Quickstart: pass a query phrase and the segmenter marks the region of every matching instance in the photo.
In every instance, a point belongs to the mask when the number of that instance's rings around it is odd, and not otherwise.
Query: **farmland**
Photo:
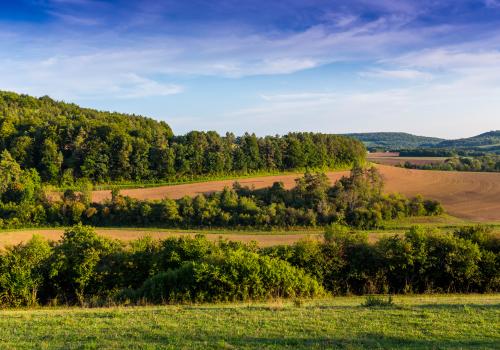
[[[455,172],[414,170],[382,165],[376,165],[385,181],[386,192],[398,192],[408,196],[413,196],[417,194],[440,201],[448,213],[459,218],[482,222],[500,221],[500,173]],[[190,196],[222,190],[226,186],[232,186],[234,181],[230,180],[208,182],[149,188],[128,189],[120,192],[124,195],[139,199],[161,199],[166,197],[175,199],[185,196]],[[274,182],[282,181],[285,188],[292,188],[298,175],[283,175],[249,178],[240,181],[241,185],[258,188],[270,187]],[[103,201],[111,196],[110,191],[95,191],[92,195],[93,201]],[[331,184],[349,173],[341,171],[326,173]]]
[[[448,157],[411,157],[399,156],[398,153],[372,153],[367,156],[367,159],[371,162],[379,164],[388,165],[403,165],[407,162],[417,165],[442,164]]]
[[[361,306],[365,299],[361,297],[337,297],[312,301],[294,302],[281,300],[258,303],[184,305],[179,306],[117,307],[93,309],[67,308],[46,308],[34,310],[0,310],[1,344],[6,349],[45,349],[49,348],[70,349],[264,349],[384,348],[413,349],[495,349],[500,342],[498,318],[500,295],[431,295],[426,296],[399,296],[394,298],[395,306],[386,308],[370,308]]]

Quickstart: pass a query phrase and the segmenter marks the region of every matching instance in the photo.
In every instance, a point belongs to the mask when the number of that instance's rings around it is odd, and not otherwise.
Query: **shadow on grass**
[[[476,309],[480,309],[484,310],[487,309],[500,310],[500,304],[484,304],[464,303],[462,304],[458,303],[456,304],[424,304],[414,305],[408,306],[414,309],[424,309],[447,310],[457,310],[459,311],[465,308]]]

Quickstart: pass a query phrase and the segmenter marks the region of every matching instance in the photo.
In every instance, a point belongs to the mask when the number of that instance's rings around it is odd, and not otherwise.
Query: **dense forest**
[[[106,305],[152,303],[218,302],[244,300],[263,300],[271,298],[307,298],[331,294],[466,292],[498,292],[500,288],[499,264],[500,242],[487,227],[462,227],[451,233],[437,232],[414,228],[402,236],[383,237],[374,244],[368,242],[366,235],[356,234],[341,226],[333,226],[327,229],[324,241],[305,240],[290,246],[278,246],[260,249],[253,244],[244,244],[224,241],[210,242],[201,235],[194,238],[172,238],[161,241],[145,238],[128,243],[115,241],[98,236],[91,227],[76,226],[67,230],[60,241],[51,244],[38,236],[0,253],[0,307],[16,307],[41,305]]]
[[[77,179],[85,178],[95,183],[161,181],[172,181],[191,178],[202,175],[222,175],[298,169],[321,169],[347,167],[364,161],[366,151],[362,143],[351,138],[333,135],[308,133],[291,133],[284,136],[257,137],[253,134],[246,134],[237,137],[230,133],[222,136],[213,131],[207,132],[194,131],[182,136],[174,136],[172,130],[166,123],[139,116],[97,111],[53,100],[48,97],[37,98],[8,92],[0,92],[0,152],[6,149],[22,169],[35,169],[42,181],[65,187],[71,187]]]
[[[484,155],[486,156],[472,157],[456,157],[448,159],[442,163],[427,164],[421,165],[414,164],[410,161],[404,162],[403,167],[411,169],[436,170],[453,171],[465,171],[488,172],[500,172],[500,155]]]

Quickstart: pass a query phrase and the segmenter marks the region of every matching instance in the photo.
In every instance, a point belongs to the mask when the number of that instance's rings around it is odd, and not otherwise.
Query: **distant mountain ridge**
[[[427,148],[469,149],[476,149],[488,151],[500,149],[500,130],[493,130],[473,137],[450,140],[432,137],[419,136],[407,133],[399,132],[384,132],[362,133],[351,133],[343,135],[355,138],[363,142],[368,149],[374,149],[395,150],[404,149]]]
[[[412,148],[431,147],[447,140],[433,137],[419,136],[402,132],[374,132],[372,133],[355,133],[343,134],[343,136],[353,137],[363,142],[368,149],[373,149],[377,148],[386,149],[405,149]]]
[[[500,147],[500,130],[496,130],[483,133],[472,137],[453,140],[446,140],[441,142],[436,145],[436,147],[447,148],[468,148],[472,147],[483,148]]]

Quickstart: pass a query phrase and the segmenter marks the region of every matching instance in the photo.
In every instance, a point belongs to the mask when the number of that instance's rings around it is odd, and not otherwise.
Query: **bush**
[[[306,298],[322,295],[327,291],[334,294],[383,294],[439,292],[498,292],[500,288],[500,267],[499,240],[488,227],[480,226],[463,227],[452,233],[442,232],[415,227],[402,236],[384,237],[374,244],[368,242],[366,234],[358,234],[341,225],[328,227],[324,241],[306,239],[289,246],[277,246],[260,249],[253,245],[224,241],[210,242],[204,236],[173,238],[162,241],[145,238],[126,244],[108,240],[96,235],[92,228],[79,225],[67,230],[60,241],[50,244],[38,237],[0,253],[0,306],[30,306],[55,300],[71,305],[89,303],[96,305],[112,300],[123,302],[127,299],[137,302],[141,300],[153,303],[198,302],[218,302],[242,300],[260,300],[272,298]],[[376,301],[370,301],[369,305],[376,305]]]
[[[38,304],[38,293],[45,281],[46,276],[44,268],[51,253],[51,249],[47,241],[36,235],[25,244],[21,244],[8,248],[6,253],[0,256],[0,305],[13,306],[32,306]]]
[[[227,252],[221,255],[212,255],[199,262],[186,262],[181,267],[163,272],[147,280],[136,296],[151,302],[182,302],[186,301],[199,302],[212,302],[246,300],[261,300],[271,298],[302,297],[314,297],[323,293],[323,289],[317,281],[305,274],[305,272],[283,261],[241,250]]]
[[[111,253],[113,249],[113,243],[109,240],[99,236],[95,232],[91,227],[79,225],[65,231],[62,239],[55,247],[49,263],[49,278],[57,297],[61,298],[69,302],[78,301],[80,304],[84,302],[86,294],[98,294],[102,285],[103,278],[107,273],[100,268],[105,260],[105,256]]]

